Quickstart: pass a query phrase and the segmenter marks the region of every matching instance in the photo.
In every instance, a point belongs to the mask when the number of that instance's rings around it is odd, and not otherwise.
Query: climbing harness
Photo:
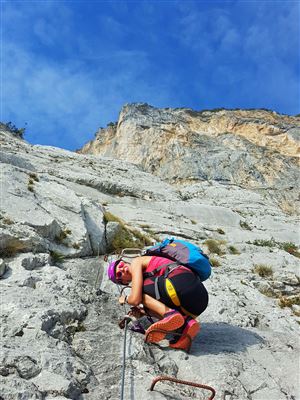
[[[212,393],[208,400],[213,400],[215,396],[216,392],[215,389],[207,385],[195,383],[194,382],[186,381],[171,377],[167,376],[159,376],[153,379],[150,389],[150,391],[153,391],[154,389],[155,384],[159,381],[169,381],[180,384],[191,386],[208,390]]]

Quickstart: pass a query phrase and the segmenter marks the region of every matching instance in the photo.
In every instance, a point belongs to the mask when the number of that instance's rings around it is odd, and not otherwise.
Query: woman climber
[[[201,314],[206,308],[208,303],[208,294],[204,286],[197,275],[189,268],[175,263],[166,258],[154,256],[141,256],[133,259],[131,263],[127,263],[121,259],[111,262],[108,267],[108,276],[111,281],[117,284],[128,285],[131,281],[131,290],[129,296],[121,296],[119,300],[120,304],[127,303],[132,306],[136,306],[143,304],[146,311],[160,320],[151,325],[146,332],[146,338],[148,343],[155,343],[159,342],[165,338],[167,334],[176,332],[178,334],[168,343],[171,348],[186,350],[190,347],[190,341],[189,336],[193,340],[201,328],[195,318]]]

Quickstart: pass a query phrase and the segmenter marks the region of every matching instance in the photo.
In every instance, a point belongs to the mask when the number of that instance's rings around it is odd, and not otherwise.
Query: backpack
[[[209,261],[208,257],[201,249],[201,248],[189,242],[172,238],[170,239],[166,239],[159,243],[147,249],[144,255],[149,256],[157,256],[167,258],[175,262],[179,265],[185,266],[189,268],[198,275],[201,281],[208,279],[211,274],[211,265]],[[165,265],[161,267],[165,267]]]

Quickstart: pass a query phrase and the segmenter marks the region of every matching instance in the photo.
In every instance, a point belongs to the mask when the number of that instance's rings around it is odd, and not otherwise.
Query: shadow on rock
[[[264,339],[257,334],[249,330],[221,322],[215,322],[213,323],[205,323],[201,324],[201,331],[192,344],[191,354],[196,355],[229,353],[246,352],[247,347],[259,344],[260,343],[264,343]]]
[[[12,276],[12,269],[8,266],[6,266],[5,271],[1,277],[0,278],[0,279],[4,279],[3,280],[8,278]]]

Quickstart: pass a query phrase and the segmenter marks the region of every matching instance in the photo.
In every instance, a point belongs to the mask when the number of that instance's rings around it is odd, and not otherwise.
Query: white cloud
[[[165,86],[161,92],[157,89],[159,84],[151,86],[149,82],[145,81],[143,74],[149,66],[146,53],[136,51],[124,51],[116,52],[113,56],[119,69],[115,67],[113,72],[109,73],[112,69],[109,63],[111,56],[104,57],[98,69],[89,69],[85,62],[51,62],[23,49],[16,44],[6,42],[3,48],[3,61],[4,81],[2,94],[3,98],[3,114],[2,119],[10,120],[21,125],[28,121],[28,131],[32,130],[40,135],[47,136],[50,144],[66,146],[65,142],[71,142],[71,148],[79,147],[87,140],[91,138],[93,132],[101,125],[105,126],[110,121],[116,119],[121,106],[125,103],[133,101],[146,101],[158,105],[162,103],[170,104],[169,92],[171,85],[172,78],[166,74]],[[32,141],[36,142],[43,137],[32,137]]]

